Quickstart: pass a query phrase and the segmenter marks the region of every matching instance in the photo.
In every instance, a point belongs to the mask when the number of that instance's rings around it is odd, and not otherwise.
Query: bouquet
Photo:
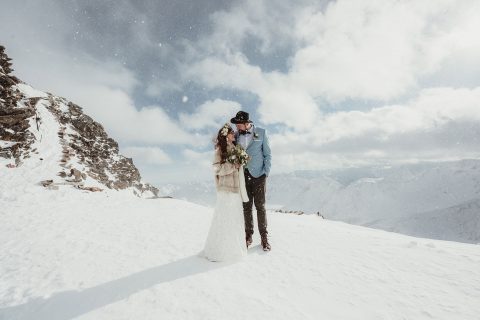
[[[230,149],[227,153],[227,160],[229,163],[242,165],[242,166],[246,165],[250,158],[246,151],[245,151],[241,145],[236,145],[234,148]]]

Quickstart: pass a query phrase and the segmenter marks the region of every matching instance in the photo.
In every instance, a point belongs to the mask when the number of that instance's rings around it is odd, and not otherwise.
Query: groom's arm
[[[264,164],[264,168],[266,176],[269,176],[270,171],[271,167],[271,151],[267,134],[265,129],[264,133],[264,137],[262,146],[263,152]]]

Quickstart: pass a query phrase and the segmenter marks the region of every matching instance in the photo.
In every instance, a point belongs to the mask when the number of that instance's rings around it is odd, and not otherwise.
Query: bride
[[[248,197],[246,193],[243,168],[240,164],[233,164],[227,161],[227,155],[234,147],[235,136],[233,130],[227,122],[219,131],[215,143],[215,159],[213,164],[214,168],[217,196],[215,208],[211,224],[205,244],[204,251],[204,257],[211,261],[231,261],[240,259],[247,254],[247,249],[245,239],[245,228],[242,202],[248,202]]]

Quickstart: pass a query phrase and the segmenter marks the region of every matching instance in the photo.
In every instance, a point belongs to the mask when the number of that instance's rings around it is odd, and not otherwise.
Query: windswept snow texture
[[[103,193],[78,192],[66,187],[51,191],[13,179],[0,185],[0,320],[133,319],[416,319],[474,320],[480,313],[480,247],[476,245],[417,238],[322,219],[313,215],[297,216],[268,212],[271,252],[266,253],[261,250],[257,233],[245,259],[235,264],[210,262],[200,256],[213,213],[212,209],[175,199],[143,199],[133,196],[131,192],[107,190]],[[22,172],[23,178],[28,178],[28,172]]]

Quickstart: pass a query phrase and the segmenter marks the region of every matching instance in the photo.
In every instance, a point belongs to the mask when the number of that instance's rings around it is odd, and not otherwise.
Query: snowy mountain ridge
[[[21,179],[20,168],[37,171],[37,175],[27,175],[36,180],[24,183],[41,183],[45,188],[55,189],[69,185],[85,190],[98,191],[108,188],[118,190],[128,189],[138,196],[147,197],[158,197],[158,189],[142,181],[138,170],[131,159],[120,155],[118,143],[108,136],[102,126],[87,115],[83,113],[82,108],[63,98],[33,88],[10,74],[12,72],[10,60],[4,52],[5,48],[0,46],[0,164],[2,171],[9,170],[13,179]]]

